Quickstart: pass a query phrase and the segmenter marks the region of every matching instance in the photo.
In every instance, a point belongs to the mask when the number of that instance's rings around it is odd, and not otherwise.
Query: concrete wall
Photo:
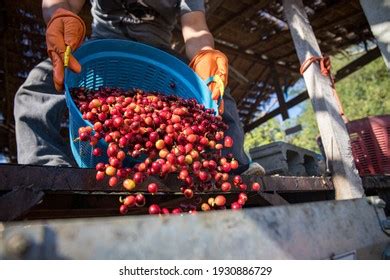
[[[325,171],[324,163],[320,160],[322,156],[303,148],[287,143],[280,141],[279,141],[251,149],[250,154],[253,161],[257,162],[265,168],[267,175],[276,174],[288,176],[321,176]]]

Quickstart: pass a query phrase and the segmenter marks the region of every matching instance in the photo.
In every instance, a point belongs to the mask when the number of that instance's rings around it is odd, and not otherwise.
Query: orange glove
[[[223,95],[224,88],[228,82],[228,58],[221,52],[217,50],[212,49],[208,50],[202,50],[197,53],[192,60],[189,65],[203,80],[207,80],[211,77],[214,77],[214,81],[208,86],[212,92],[212,99],[220,102],[219,105],[219,113],[222,114],[224,109],[223,99],[219,100]],[[223,82],[223,87],[217,83]]]
[[[72,52],[74,51],[80,46],[84,39],[86,31],[85,25],[82,19],[72,12],[62,8],[58,8],[53,14],[47,26],[46,35],[46,41],[48,54],[52,61],[53,67],[53,78],[55,87],[57,91],[63,91],[64,75],[64,59],[66,47],[69,46]],[[81,72],[81,67],[77,60],[70,54],[68,66],[71,70],[77,73]]]

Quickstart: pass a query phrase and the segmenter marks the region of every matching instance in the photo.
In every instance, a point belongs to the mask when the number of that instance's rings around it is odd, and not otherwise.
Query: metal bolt
[[[7,254],[11,255],[10,256],[10,257],[21,258],[25,255],[30,247],[30,242],[26,237],[26,236],[20,233],[17,233],[13,235],[7,240],[5,245]]]

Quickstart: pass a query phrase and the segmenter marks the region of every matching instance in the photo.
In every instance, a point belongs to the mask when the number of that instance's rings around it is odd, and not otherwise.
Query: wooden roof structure
[[[248,131],[247,127],[255,128],[251,124],[263,114],[266,102],[272,94],[276,94],[283,119],[289,118],[284,94],[288,87],[296,82],[301,76],[299,72],[300,65],[287,23],[283,14],[283,7],[281,1],[240,1],[228,0],[216,7],[218,1],[210,1],[210,8],[212,12],[208,14],[208,25],[216,40],[216,47],[227,53],[230,61],[230,85],[233,95],[237,101],[240,114],[245,130]],[[358,0],[346,1],[320,0],[316,1],[303,1],[312,27],[323,53],[330,55],[337,53],[352,45],[370,40],[372,36],[369,26]]]
[[[287,22],[284,18],[282,2],[278,0],[245,0],[241,1],[231,0],[206,0],[208,26],[215,37],[216,47],[228,55],[230,63],[229,84],[232,94],[238,103],[239,113],[246,131],[252,129],[264,121],[264,111],[271,96],[276,96],[280,107],[269,116],[273,116],[280,113],[284,119],[288,118],[288,108],[306,99],[308,95],[301,95],[298,99],[287,101],[285,97],[288,87],[294,84],[300,77],[299,70],[300,66],[292,40]],[[41,14],[40,1],[29,1],[25,0],[15,1],[6,0],[0,11],[0,33],[1,38],[0,53],[0,94],[1,98],[0,111],[5,119],[0,119],[0,150],[8,151],[14,161],[15,150],[13,112],[13,98],[16,91],[33,67],[47,56],[44,35],[45,29]],[[352,45],[369,41],[373,39],[369,26],[358,0],[317,0],[315,1],[303,1],[311,24],[322,51],[329,55],[335,54]],[[176,50],[183,51],[183,44],[180,33],[176,29],[173,44]],[[85,6],[81,15],[88,23],[91,19],[88,5]]]

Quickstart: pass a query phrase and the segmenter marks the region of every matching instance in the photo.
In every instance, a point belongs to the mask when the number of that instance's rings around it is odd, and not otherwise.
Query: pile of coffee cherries
[[[101,162],[96,165],[96,180],[101,181],[105,176],[109,177],[108,186],[113,187],[120,183],[128,191],[135,192],[137,188],[147,177],[152,175],[164,178],[169,174],[175,174],[181,183],[180,190],[186,198],[191,199],[198,192],[203,193],[217,189],[223,192],[230,192],[233,187],[241,191],[235,202],[231,203],[230,208],[236,210],[241,209],[245,204],[248,198],[245,192],[248,188],[238,174],[229,182],[229,173],[238,168],[239,164],[232,154],[223,155],[222,149],[230,149],[233,145],[233,139],[229,136],[224,136],[227,126],[222,120],[221,116],[215,116],[213,109],[207,109],[194,99],[185,99],[175,96],[152,92],[145,92],[141,90],[126,90],[115,88],[101,88],[97,90],[90,90],[83,88],[73,88],[71,92],[74,100],[82,115],[83,119],[88,120],[93,126],[80,127],[78,131],[78,138],[74,141],[86,141],[93,147],[92,154],[97,157],[105,153],[108,158],[108,162]],[[227,208],[225,195],[218,195],[214,197],[209,197],[207,201],[199,201],[198,207],[193,207],[189,210],[179,206],[173,209],[162,208],[156,204],[149,205],[149,214],[179,214],[183,212],[194,213],[198,210],[208,211]],[[145,197],[141,192],[121,199],[120,213],[126,214],[131,207],[144,207],[146,203]],[[151,182],[147,187],[148,192],[152,194],[159,192],[159,185]],[[100,140],[104,140],[108,145],[106,150],[96,146]],[[128,158],[139,161],[134,165],[130,167],[125,163]],[[260,187],[259,183],[254,183],[250,186],[253,191],[258,191]]]

